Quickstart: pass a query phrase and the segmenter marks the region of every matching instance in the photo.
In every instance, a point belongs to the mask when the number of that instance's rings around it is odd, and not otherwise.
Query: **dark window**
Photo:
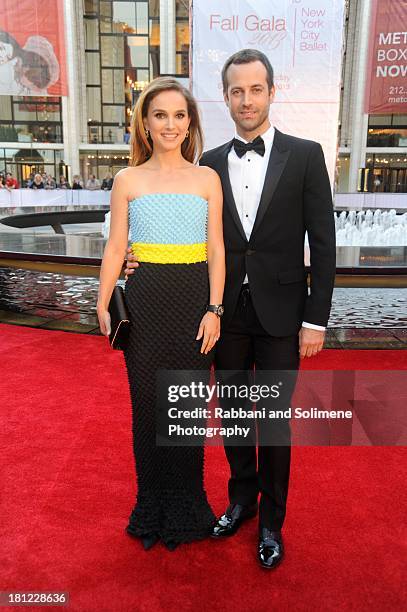
[[[123,0],[110,2],[101,0],[86,6],[84,14],[86,47],[86,68],[88,115],[88,134],[89,142],[110,144],[126,142],[132,109],[139,93],[152,77],[159,76],[159,28],[158,23],[159,0],[155,3],[145,0],[127,1]],[[149,41],[150,37],[157,38],[156,45]],[[153,67],[153,75],[150,75],[150,62]]]

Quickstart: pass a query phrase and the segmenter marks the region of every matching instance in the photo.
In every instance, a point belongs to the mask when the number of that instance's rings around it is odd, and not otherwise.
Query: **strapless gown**
[[[215,519],[204,489],[204,446],[172,447],[156,445],[156,373],[158,369],[183,370],[210,370],[213,350],[207,355],[200,354],[201,340],[195,340],[200,321],[206,310],[209,298],[208,267],[206,257],[208,202],[203,198],[193,194],[151,193],[129,201],[129,222],[132,251],[137,255],[140,265],[125,283],[125,297],[132,324],[128,346],[124,354],[128,376],[132,406],[132,431],[137,483],[137,497],[126,529],[131,535],[140,536],[154,532],[165,542],[187,542],[208,537]]]

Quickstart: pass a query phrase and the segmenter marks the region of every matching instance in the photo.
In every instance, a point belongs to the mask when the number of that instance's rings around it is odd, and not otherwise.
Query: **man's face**
[[[274,85],[270,91],[267,81],[267,72],[265,67],[259,60],[245,64],[232,64],[228,69],[226,74],[228,85],[227,90],[224,94],[224,98],[230,112],[232,118],[241,134],[250,135],[257,132],[261,133],[263,129],[267,129],[269,122],[269,111],[270,105],[274,99],[275,91]]]

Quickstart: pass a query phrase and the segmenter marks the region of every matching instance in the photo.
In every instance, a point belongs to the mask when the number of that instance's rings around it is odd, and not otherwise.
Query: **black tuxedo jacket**
[[[234,313],[242,283],[247,272],[254,307],[261,324],[270,335],[279,337],[297,334],[303,321],[323,326],[328,322],[335,276],[335,230],[331,189],[322,149],[319,143],[287,135],[276,129],[262,193],[254,226],[248,242],[242,226],[234,200],[228,170],[228,154],[232,145],[232,141],[204,153],[200,161],[201,165],[209,166],[219,174],[222,183],[224,200],[223,211],[224,236],[226,255],[226,280],[224,298],[225,313],[222,322],[222,328],[226,329]],[[311,280],[309,293],[304,262],[304,231],[308,232],[311,260]]]

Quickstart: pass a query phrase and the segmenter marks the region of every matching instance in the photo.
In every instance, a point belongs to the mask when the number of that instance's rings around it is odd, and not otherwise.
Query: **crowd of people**
[[[31,173],[27,180],[22,181],[21,185],[11,172],[3,172],[0,172],[0,189],[6,189],[9,191],[20,188],[41,189],[69,189],[78,190],[78,189],[111,191],[113,183],[113,176],[108,172],[102,182],[92,173],[86,182],[78,175],[72,176],[72,186],[63,174],[57,182],[56,178],[46,173]]]

